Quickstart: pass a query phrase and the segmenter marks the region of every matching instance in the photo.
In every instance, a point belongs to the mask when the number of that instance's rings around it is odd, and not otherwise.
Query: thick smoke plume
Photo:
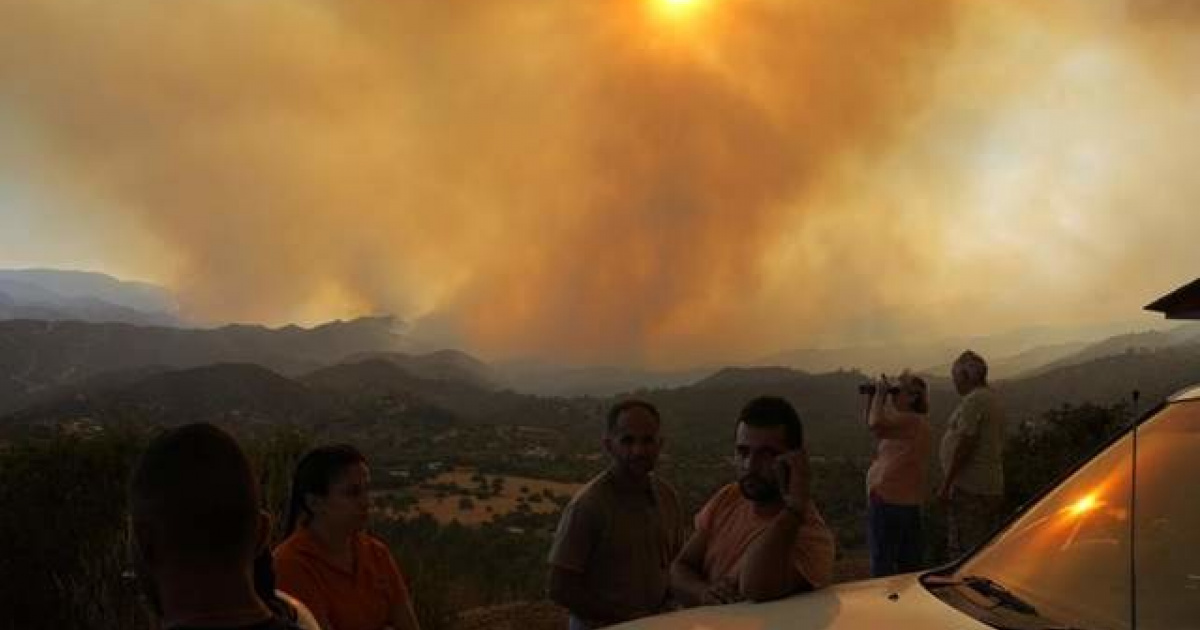
[[[1187,171],[1200,149],[1183,139],[1200,131],[1193,27],[1115,3],[968,3],[949,0],[836,3],[783,0],[698,0],[684,11],[650,0],[545,2],[524,0],[361,1],[231,0],[15,1],[0,7],[0,118],[27,132],[25,141],[0,148],[0,163],[25,167],[46,198],[82,213],[106,213],[144,228],[170,257],[151,271],[178,288],[190,315],[215,320],[285,321],[384,310],[418,323],[418,332],[494,356],[541,355],[574,361],[667,364],[746,357],[794,346],[976,332],[995,326],[1126,318],[1149,296],[1187,278],[1200,180]],[[1129,292],[1098,304],[1097,290],[1128,286]]]

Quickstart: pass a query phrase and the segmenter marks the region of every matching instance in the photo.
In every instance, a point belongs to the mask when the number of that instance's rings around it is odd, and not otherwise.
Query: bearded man
[[[743,601],[767,601],[822,587],[831,582],[835,553],[834,538],[811,499],[811,475],[800,418],[788,401],[777,397],[759,397],[747,403],[738,416],[735,434],[735,457],[739,480],[720,489],[696,515],[695,531],[672,566],[672,590],[685,606],[713,605]]]

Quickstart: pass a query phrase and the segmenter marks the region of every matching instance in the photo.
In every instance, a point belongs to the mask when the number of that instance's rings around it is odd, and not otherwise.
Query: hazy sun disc
[[[661,7],[667,12],[673,14],[681,14],[695,7],[701,0],[656,0]]]

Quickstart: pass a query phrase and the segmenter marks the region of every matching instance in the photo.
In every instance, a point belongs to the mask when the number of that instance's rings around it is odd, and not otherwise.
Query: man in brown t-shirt
[[[582,488],[563,511],[550,554],[549,594],[552,600],[570,611],[570,630],[588,630],[662,612],[668,601],[670,563],[683,544],[684,520],[675,490],[652,473],[662,445],[659,414],[652,404],[639,400],[628,400],[615,405],[609,412],[606,432],[603,443],[612,460],[612,465]]]

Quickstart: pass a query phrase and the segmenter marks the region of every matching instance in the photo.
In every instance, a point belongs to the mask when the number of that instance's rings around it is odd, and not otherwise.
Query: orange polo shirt
[[[365,533],[357,533],[353,542],[355,563],[352,572],[336,565],[322,546],[306,528],[300,527],[274,550],[274,564],[278,587],[306,604],[318,620],[330,623],[334,630],[378,630],[388,625],[393,607],[409,599],[409,594],[403,577],[389,550],[383,542]]]
[[[741,563],[746,551],[755,540],[772,525],[776,516],[764,516],[756,513],[752,502],[743,497],[737,483],[732,483],[725,486],[716,493],[695,517],[695,529],[708,535],[708,542],[703,561],[703,570],[706,579],[711,583],[725,577],[737,575],[741,570]],[[831,584],[836,551],[835,539],[811,499],[805,510],[792,552],[792,564],[814,590]]]

